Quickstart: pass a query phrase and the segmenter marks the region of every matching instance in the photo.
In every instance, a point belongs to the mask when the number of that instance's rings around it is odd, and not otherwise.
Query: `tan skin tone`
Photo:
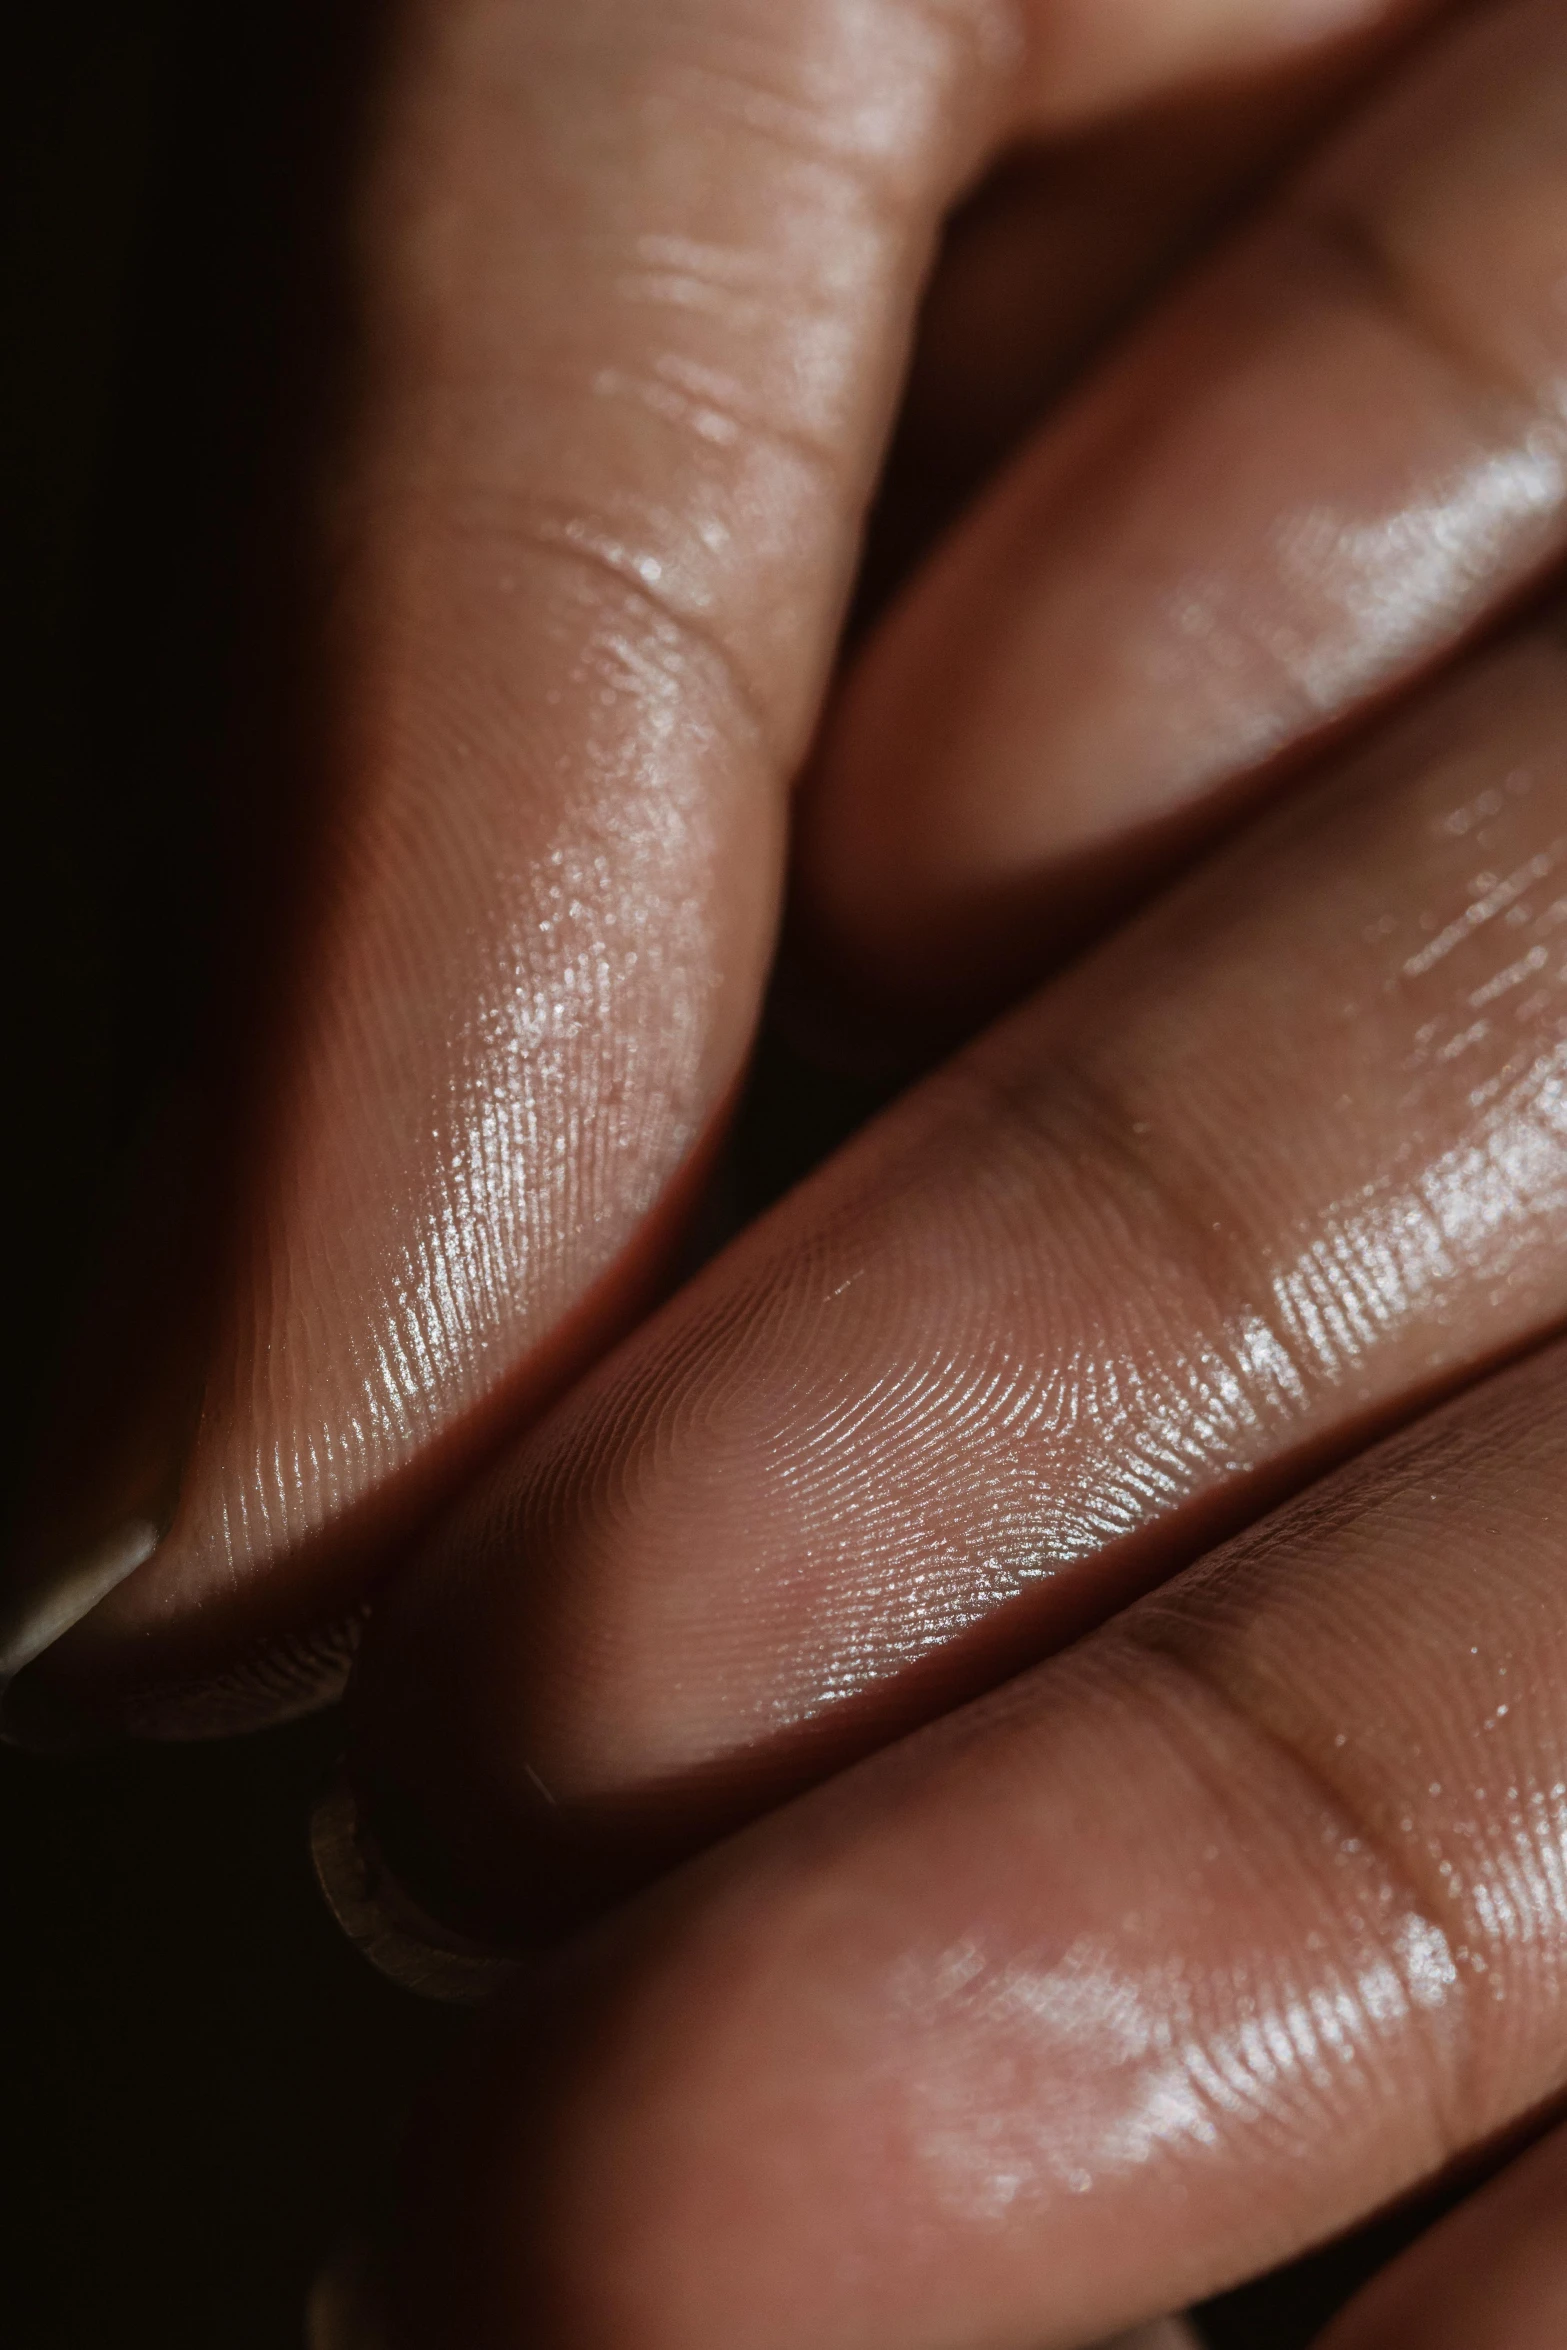
[[[1558,1506],[1565,1454],[1561,1354],[1548,1352],[1360,1459],[1079,1646],[781,1810],[619,1915],[486,2025],[417,2146],[398,2264],[399,2341],[727,2344],[1062,2350],[1288,2256],[1545,2105],[1562,2091],[1563,1598]],[[1536,2253],[1544,2285],[1560,2292],[1560,2204]],[[1361,2343],[1420,2340],[1366,2324]]]
[[[866,500],[898,391],[915,304],[943,213],[1021,136],[1069,137],[1081,159],[1059,195],[1075,246],[1097,231],[1092,125],[1162,102],[1159,163],[1139,228],[1111,222],[1106,283],[1133,292],[1169,245],[1261,167],[1256,131],[1213,133],[1227,79],[1243,116],[1261,79],[1269,132],[1288,140],[1410,24],[1406,6],[1300,10],[1196,7],[1180,40],[1166,0],[1008,12],[976,1],[683,9],[425,0],[397,22],[346,239],[361,315],[358,410],[329,455],[315,531],[326,602],[311,739],[323,810],[300,880],[302,939],[202,1093],[204,1106],[233,1097],[236,1140],[215,1265],[183,1277],[201,1318],[173,1337],[182,1282],[163,1272],[125,1312],[130,1408],[84,1410],[24,1562],[19,1608],[123,1525],[151,1528],[158,1545],[52,1653],[46,1675],[69,1694],[169,1733],[238,1725],[319,1695],[309,1638],[361,1602],[389,1555],[502,1434],[537,1412],[643,1305],[701,1180],[747,1050],[773,943],[789,793],[816,721]],[[1079,347],[1108,298],[1074,259],[1056,302],[1055,348]],[[1190,175],[1167,120],[1179,89],[1195,92]]]
[[[1567,670],[1555,621],[1468,656],[1479,624],[1548,568],[1567,534],[1559,434],[1567,65],[1554,15],[1528,2],[1473,11],[1090,377],[909,590],[859,663],[814,760],[799,851],[802,952],[855,989],[869,1028],[922,1039],[1051,966],[1250,802],[1279,806],[907,1101],[594,1372],[448,1520],[381,1609],[354,1708],[362,1783],[416,1813],[469,1911],[507,1926],[592,1903],[798,1787],[826,1782],[624,1909],[492,2020],[415,2145],[389,2330],[406,2344],[1067,2350],[1285,2257],[1549,2106],[1562,2090],[1561,1361],[1493,1373],[1563,1319],[1560,923]],[[1137,293],[1264,158],[1213,144],[1226,76],[1264,75],[1285,146],[1358,70],[1350,12],[1046,5],[1011,20],[961,6],[549,10],[458,0],[409,13],[357,219],[371,308],[369,393],[330,517],[342,579],[326,740],[345,780],[319,923],[280,1010],[169,1533],[37,1669],[54,1696],[179,1731],[303,1701],[275,1647],[357,1602],[405,1527],[632,1315],[735,1082],[771,946],[788,780],[805,753],[930,237],[952,198],[1018,134],[1072,136],[1079,164],[1039,217],[1093,216],[1094,125],[1150,104],[1205,126],[1144,234],[1107,236],[1105,276]],[[1560,2154],[1529,2156],[1346,2317],[1334,2350],[1377,2350],[1458,2309],[1444,2263],[1477,2278],[1470,2342],[1546,2340],[1562,2285]],[[1048,385],[1115,305],[1064,288],[1055,351],[997,349],[993,373]],[[141,1508],[171,1473],[145,1429],[99,1479],[103,1509]],[[1312,750],[1423,678],[1411,707],[1283,793]],[[1174,1575],[1055,1662],[1032,1660]]]
[[[1554,10],[1484,9],[1283,181],[1270,201],[1172,292],[1000,477],[915,581],[849,680],[804,810],[801,861],[813,930],[838,969],[903,1018],[1000,998],[1093,935],[1139,879],[1189,852],[1343,720],[1426,665],[1554,557],[1564,448],[1560,384],[1567,355],[1556,222],[1566,170],[1559,100],[1567,37]]]
[[[1159,1580],[1331,1458],[1553,1328],[1567,1309],[1560,844],[1567,821],[1567,655],[1556,629],[1533,629],[1469,666],[921,1087],[726,1253],[611,1358],[466,1502],[387,1600],[371,1633],[358,1700],[363,1776],[428,1813],[460,1885],[523,1934],[551,1918],[556,1875],[597,1881],[701,1838],[996,1682]]]

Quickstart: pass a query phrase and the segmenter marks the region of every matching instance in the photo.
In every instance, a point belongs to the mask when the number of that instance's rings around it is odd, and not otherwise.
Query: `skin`
[[[770,9],[710,0],[678,17],[609,0],[564,13],[514,0],[413,0],[392,22],[343,240],[359,333],[350,406],[304,529],[322,587],[303,725],[319,792],[278,934],[289,946],[205,1079],[182,1192],[162,1162],[146,1186],[173,1229],[164,1255],[137,1233],[129,1295],[94,1312],[44,1494],[6,1599],[0,1665],[33,1652],[40,1604],[95,1544],[136,1565],[36,1668],[33,1693],[167,1736],[238,1726],[317,1702],[342,1682],[343,1626],[437,1503],[646,1305],[701,1187],[747,1048],[773,937],[788,787],[814,723],[866,501],[940,219],[991,157],[1025,135],[1082,138],[1111,115],[1212,92],[1301,69],[1312,104],[1409,22],[1387,5],[1031,5],[1012,19],[972,0]],[[1200,218],[1225,176],[1194,170],[1185,216]],[[185,1196],[211,1210],[211,1248],[193,1256]],[[1106,283],[1128,282],[1118,231]],[[1062,348],[1083,305],[1063,302]]]
[[[1385,97],[1287,180],[1263,213],[1175,291],[1007,469],[912,583],[848,681],[803,811],[798,857],[801,930],[816,957],[897,1035],[1008,999],[1022,980],[1077,949],[1134,892],[1193,849],[1346,719],[1444,654],[1560,549],[1567,462],[1567,322],[1558,299],[1567,170],[1567,28],[1548,0],[1484,10],[1414,63]]]
[[[655,1861],[936,1712],[946,1716],[720,1848],[566,1955],[491,2024],[416,2142],[388,2324],[401,2342],[1062,2350],[1282,2258],[1537,2111],[1559,2093],[1561,1684],[1552,1505],[1563,1471],[1559,1362],[1528,1363],[1360,1460],[1053,1663],[959,1703],[1559,1318],[1556,898],[1563,656],[1548,630],[1488,658],[919,1095],[610,1366],[432,1548],[382,1617],[359,1697],[362,1776],[401,1794],[476,1905],[536,1898],[540,1780],[586,1904],[624,1880],[629,1819]],[[58,1691],[176,1733],[280,1710],[320,1690],[310,1627],[359,1600],[387,1546],[636,1309],[734,1084],[767,955],[788,778],[809,732],[923,265],[942,211],[1000,145],[1263,65],[1364,23],[1347,9],[1040,7],[1010,52],[965,11],[707,8],[677,25],[604,2],[567,20],[473,1],[407,16],[357,209],[369,387],[320,526],[336,578],[320,725],[330,789],[301,947],[237,1118],[249,1144],[174,1470],[144,1428],[105,1480],[179,1488],[161,1546],[42,1668]],[[1379,298],[1336,391],[1418,458],[1369,498],[1369,532],[1526,450],[1546,487],[1514,501],[1447,500],[1432,622],[1319,702],[1286,676],[1196,780],[1182,756],[1107,815],[1117,894],[1139,886],[1147,806],[1218,805],[1451,647],[1555,547],[1548,335],[1538,384],[1516,373],[1553,318],[1522,222],[1551,210],[1551,78],[1537,62],[1495,100],[1524,189],[1465,157],[1470,214],[1522,264],[1510,287],[1469,265],[1510,372],[1480,434],[1438,367],[1440,432],[1422,440],[1430,345]],[[1418,95],[1337,165],[1378,229],[1440,243],[1420,204],[1435,117]],[[1423,615],[1432,541],[1336,544],[1298,619],[1333,671],[1334,622],[1366,592]],[[1234,528],[1233,579],[1251,597],[1300,494],[1279,464]],[[1177,751],[1208,723],[1233,650],[1219,630],[1178,700],[1147,689]],[[1016,646],[965,717],[975,754],[1053,717],[1003,706],[1035,652]],[[869,1495],[845,1485],[843,1367],[887,1475]],[[1169,592],[1128,564],[1114,639],[1146,644]],[[1041,1390],[1050,1474],[1016,1442],[1020,1361]],[[1037,863],[1033,806],[1001,793],[1001,862]],[[1104,696],[1098,760],[1125,781],[1120,696]],[[787,1568],[749,1608],[717,1567],[761,1575],[775,1542]]]
[[[1555,895],[1562,659],[1552,630],[1487,655],[924,1090],[609,1363],[465,1512],[380,1618],[359,1695],[364,1783],[394,1791],[475,1909],[546,1927],[644,1867],[1002,1674],[1202,1546],[1232,1480],[1240,1515],[1341,1449],[1558,1321]],[[1441,2169],[1560,2094],[1559,1699],[1552,1509],[1560,1478],[1559,1363],[1546,1357],[1418,1426],[1063,1658],[901,1744],[723,1847],[564,1959],[494,2029],[419,2146],[406,2211],[404,2333],[579,2343],[1072,2344],[1282,2258]],[[1541,2247],[1516,2303],[1475,2285],[1474,2307],[1550,2311],[1549,2191],[1515,2225]],[[1284,1358],[1233,1344],[1256,1299]],[[1027,1415],[1020,1365],[1071,1404]],[[1514,2244],[1507,2215],[1474,2222],[1501,2262]]]
[[[1567,817],[1567,658],[1556,626],[1482,657],[920,1089],[742,1239],[605,1364],[478,1491],[390,1593],[370,1632],[355,1707],[363,1785],[446,1863],[444,1892],[524,1933],[991,1683],[1100,1618],[1369,1433],[1552,1327],[1567,1309],[1567,1145],[1559,1104],[1566,1005],[1559,864]]]
[[[1560,2019],[1567,1934],[1562,1865],[1567,1748],[1567,1607],[1558,1531],[1567,1438],[1562,1355],[1547,1351],[1365,1455],[1082,1643],[720,1846],[574,1950],[485,2026],[418,2143],[398,2240],[395,2342],[664,2350],[819,2343],[832,2350],[1062,2350],[1274,2262],[1432,2174],[1567,2089]]]
[[[1385,2272],[1326,2333],[1321,2350],[1394,2350],[1401,2343],[1419,2342],[1422,2350],[1551,2350],[1567,2325],[1567,2262],[1563,2242],[1563,2218],[1567,2211],[1567,2132],[1558,2129]]]

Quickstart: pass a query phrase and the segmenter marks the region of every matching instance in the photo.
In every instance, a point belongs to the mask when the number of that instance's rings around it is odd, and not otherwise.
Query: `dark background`
[[[193,1051],[223,936],[245,893],[232,856],[232,765],[217,748],[260,550],[252,514],[316,385],[303,360],[331,287],[312,275],[310,221],[327,204],[357,44],[354,12],[312,0],[68,0],[9,27],[0,88],[6,191],[0,285],[0,495],[5,506],[7,1091],[6,1349],[16,1381],[0,1426],[5,1501],[18,1496],[53,1358],[141,1123]],[[304,1826],[337,1744],[331,1718],[220,1748],[128,1748],[87,1761],[45,1764],[0,1748],[0,2113],[10,2182],[0,2195],[0,2341],[11,2350],[298,2350],[305,2284],[337,2238],[375,2204],[412,2088],[455,2024],[379,1982],[336,1935],[311,1882]]]
[[[332,342],[332,287],[312,261],[363,65],[358,5],[322,0],[82,0],[29,12],[8,34],[0,113],[5,179],[0,288],[0,492],[5,514],[5,918],[8,1076],[6,1334],[16,1389],[0,1424],[0,1500],[17,1496],[51,1362],[137,1126],[190,1052],[238,892],[218,742],[258,554],[252,519],[291,427],[319,394],[311,348]],[[0,2339],[12,2350],[297,2350],[306,2280],[338,2237],[375,2207],[414,2088],[460,2024],[382,1985],[342,1943],[317,1902],[305,1853],[305,1817],[336,1751],[331,1717],[215,1749],[136,1749],[49,1765],[0,1749],[0,2110],[10,2182],[0,2202]],[[1219,2350],[1299,2350],[1356,2277],[1418,2223],[1406,2217],[1292,2275],[1215,2305],[1204,2319]],[[799,1171],[802,1132],[824,1147],[856,1114],[853,1095],[810,1078],[771,1047],[737,1150],[739,1197],[756,1203]]]

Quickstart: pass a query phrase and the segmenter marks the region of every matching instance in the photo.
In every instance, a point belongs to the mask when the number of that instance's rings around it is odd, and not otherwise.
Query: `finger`
[[[1240,82],[1181,96],[1065,140],[1032,146],[1007,160],[950,222],[924,299],[899,423],[872,521],[855,610],[860,627],[989,474],[1102,347],[1206,241],[1378,73],[1427,31],[1431,7],[1402,8],[1305,57],[1272,62]]]
[[[616,2344],[618,2350],[819,2344],[826,2350],[1061,2350],[1274,2263],[1435,2174],[1567,2088],[1561,2012],[1567,1956],[1567,1608],[1559,1528],[1567,1458],[1567,1362],[1558,1350],[1510,1371],[1333,1477],[1066,1655],[874,1759],[709,1855],[593,1937],[480,2033],[438,2124],[419,2143],[398,2241],[404,2345]]]
[[[1429,2233],[1363,2291],[1322,2339],[1320,2350],[1447,2350],[1554,2350],[1567,2336],[1567,2131],[1558,2129]]]
[[[1556,294],[1567,257],[1567,24],[1550,0],[1511,0],[1430,44],[1387,99],[1295,182],[1269,218],[1178,294],[1054,422],[915,583],[851,677],[802,812],[801,931],[849,987],[919,1023],[993,1001],[1078,947],[1114,908],[1348,718],[1443,654],[1561,553],[1567,505],[1567,324]]]
[[[1567,833],[1567,660],[1559,636],[1533,633],[1472,669],[917,1092],[737,1243],[588,1380],[472,1497],[389,1595],[366,1649],[355,1705],[358,1777],[407,1873],[438,1909],[474,1901],[523,1934],[966,1696],[1078,1633],[1375,1425],[1545,1329],[1567,1312],[1561,856]]]
[[[169,1731],[230,1726],[315,1697],[342,1660],[313,1633],[356,1605],[389,1542],[633,1308],[737,1075],[769,946],[784,787],[810,722],[922,270],[943,208],[999,143],[1380,14],[1380,0],[1037,2],[1013,24],[982,0],[821,0],[781,11],[738,0],[653,9],[613,0],[565,10],[533,0],[420,1],[397,17],[348,232],[364,391],[313,525],[326,623],[310,659],[327,677],[313,738],[326,779],[307,932],[246,1068],[226,1254],[212,1271],[183,1270],[210,1324],[171,1372],[156,1363],[174,1281],[135,1308],[123,1413],[65,1411],[79,1454],[11,1589],[0,1633],[0,1678],[58,1639],[49,1685]]]

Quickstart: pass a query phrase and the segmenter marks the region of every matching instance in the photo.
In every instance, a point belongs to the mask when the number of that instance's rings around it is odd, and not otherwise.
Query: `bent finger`
[[[1430,32],[1431,6],[1417,0],[1303,56],[1272,60],[1215,88],[1186,92],[1066,138],[1035,142],[1008,156],[949,222],[921,310],[905,394],[874,513],[854,613],[861,631],[979,488],[1118,333],[1302,152],[1308,143]]]
[[[1438,658],[1560,555],[1567,526],[1567,329],[1556,293],[1567,257],[1567,27],[1550,0],[1511,0],[1434,40],[1371,111],[1292,183],[1268,218],[1183,289],[1052,422],[910,587],[849,678],[801,812],[801,931],[845,985],[918,1026],[973,1013],[1074,951],[1126,899],[1343,722]]]

